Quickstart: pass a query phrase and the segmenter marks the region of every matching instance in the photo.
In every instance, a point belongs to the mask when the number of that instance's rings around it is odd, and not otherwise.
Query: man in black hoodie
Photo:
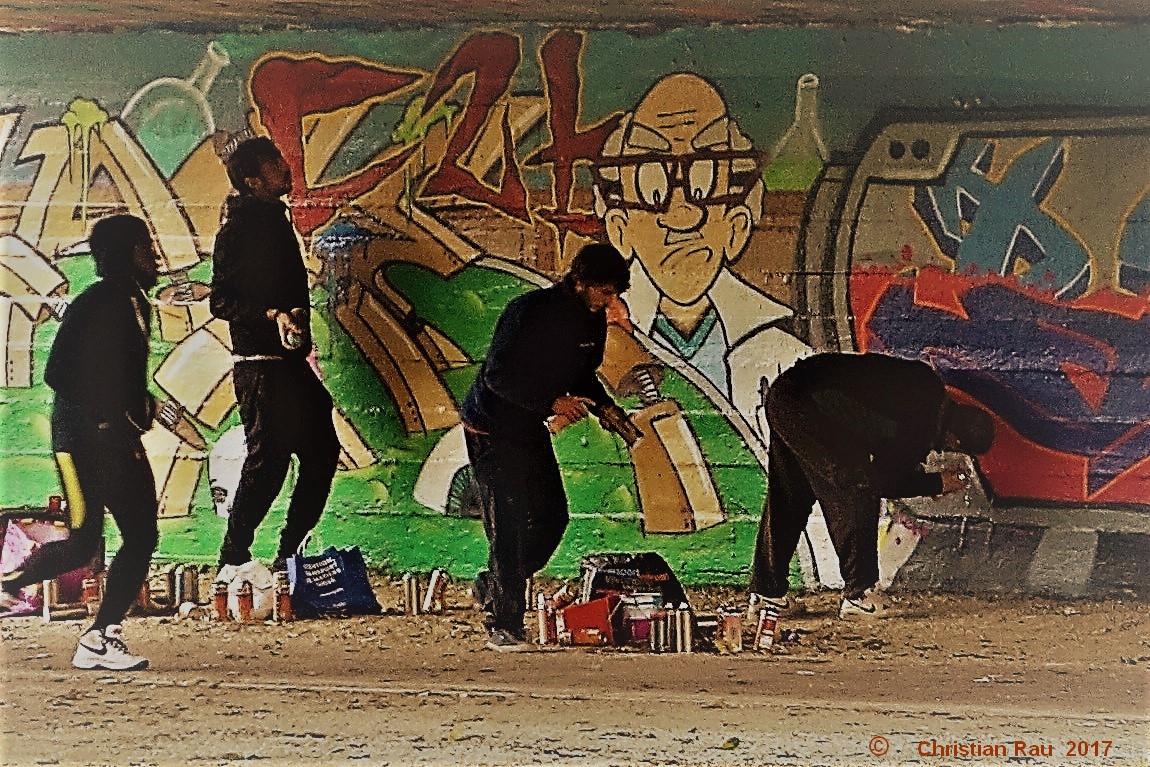
[[[768,463],[768,496],[762,518],[752,568],[750,590],[753,596],[780,609],[786,605],[789,566],[815,500],[819,502],[839,561],[844,587],[839,617],[851,619],[883,616],[887,606],[874,587],[879,580],[877,552],[880,499],[937,495],[963,487],[957,468],[939,474],[925,471],[923,463],[930,451],[943,450],[978,455],[988,451],[994,436],[993,419],[981,409],[951,400],[939,375],[926,363],[878,354],[823,353],[799,361],[776,379],[764,396],[770,435]]]
[[[573,423],[593,412],[606,424],[627,420],[595,375],[603,359],[607,328],[606,308],[629,286],[628,268],[622,256],[610,245],[592,243],[577,253],[565,278],[554,286],[535,290],[513,300],[502,313],[483,364],[463,404],[462,417],[468,454],[480,491],[485,532],[489,542],[488,568],[476,578],[476,594],[488,614],[487,623],[493,649],[513,648],[524,641],[525,592],[527,580],[544,567],[557,548],[568,523],[567,501],[549,430]]]
[[[241,565],[251,560],[250,549],[257,529],[285,481],[293,453],[298,459],[298,473],[273,567],[280,570],[320,519],[338,463],[339,445],[332,418],[332,399],[308,362],[311,343],[308,277],[288,210],[281,198],[293,188],[290,168],[274,144],[263,136],[240,143],[225,162],[229,178],[238,194],[228,198],[226,219],[214,242],[211,313],[229,323],[234,359],[234,384],[248,446],[219,559],[219,565]]]
[[[45,381],[55,392],[52,420],[52,445],[65,495],[70,532],[67,539],[44,544],[2,582],[4,599],[25,587],[73,570],[93,560],[103,541],[104,511],[110,512],[120,532],[122,543],[108,571],[105,591],[95,621],[80,639],[72,664],[80,669],[133,670],[148,666],[147,659],[130,653],[122,638],[121,623],[145,581],[158,538],[158,506],[154,478],[139,437],[150,428],[158,407],[147,386],[151,308],[146,294],[157,282],[157,257],[147,223],[131,215],[114,215],[96,222],[88,241],[99,279],[72,300],[55,337],[45,370]]]

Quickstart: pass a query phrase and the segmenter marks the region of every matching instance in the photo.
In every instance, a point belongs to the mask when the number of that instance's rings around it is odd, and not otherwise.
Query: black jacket
[[[271,308],[286,312],[292,308],[309,308],[308,278],[294,229],[282,201],[265,202],[248,194],[228,198],[226,218],[216,238],[213,256],[213,272],[210,308],[215,316],[229,322],[233,351],[240,356],[265,355],[284,357],[295,356],[306,357],[310,348],[287,352],[281,343],[276,323],[266,317]]]
[[[513,300],[500,316],[485,360],[463,404],[462,419],[469,427],[498,436],[537,435],[550,415],[553,402],[564,394],[588,397],[603,407],[613,403],[595,374],[603,359],[607,325],[605,313],[591,312],[566,281],[553,286],[532,291]]]
[[[803,441],[809,439],[819,444],[830,464],[829,468],[846,483],[874,488],[881,497],[896,498],[939,494],[943,486],[939,474],[925,472],[921,465],[929,452],[941,444],[940,424],[948,397],[939,375],[926,363],[878,354],[825,353],[800,360],[771,384],[768,406],[768,421],[785,413],[803,433]]]
[[[151,310],[147,297],[129,276],[104,278],[90,286],[71,302],[55,337],[45,369],[45,382],[56,392],[56,409],[81,418],[89,425],[105,424],[119,432],[136,435],[150,428],[154,413],[154,401],[147,387],[148,343]]]

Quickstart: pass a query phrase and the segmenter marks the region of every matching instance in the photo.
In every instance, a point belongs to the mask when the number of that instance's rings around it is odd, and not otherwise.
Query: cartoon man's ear
[[[735,262],[742,254],[747,245],[751,235],[753,226],[751,211],[744,205],[735,205],[728,209],[724,216],[724,220],[729,226],[729,233],[724,248],[724,259],[729,263]]]
[[[609,210],[604,217],[604,224],[609,242],[628,260],[636,253],[631,245],[626,234],[629,221],[625,210],[615,208]]]

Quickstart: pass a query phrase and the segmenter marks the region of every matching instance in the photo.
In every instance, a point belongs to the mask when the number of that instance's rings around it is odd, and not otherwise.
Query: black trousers
[[[491,604],[491,628],[510,630],[519,636],[524,632],[525,596],[527,580],[544,567],[558,547],[569,521],[568,503],[549,433],[541,423],[539,433],[520,440],[501,439],[469,430],[465,431],[468,454],[480,492],[484,527],[489,546],[488,567]]]
[[[47,543],[31,555],[20,570],[5,577],[4,590],[11,593],[31,584],[55,577],[85,565],[95,558],[103,541],[104,511],[109,511],[118,527],[122,542],[108,569],[104,596],[92,627],[101,630],[110,625],[121,623],[147,577],[150,562],[158,542],[158,506],[154,478],[138,434],[115,433],[110,429],[62,417],[58,407],[53,416],[53,443],[70,519],[70,533],[67,539]]]
[[[781,597],[787,593],[789,567],[815,502],[819,502],[839,561],[845,596],[854,599],[878,582],[877,538],[881,499],[876,490],[860,478],[863,474],[861,467],[846,467],[846,458],[812,435],[811,419],[821,418],[811,403],[791,387],[785,378],[781,378],[767,391],[766,400],[770,440],[768,460],[768,494],[760,524],[751,571],[750,591],[768,597]]]
[[[247,445],[247,452],[220,553],[220,565],[245,563],[251,559],[250,549],[257,529],[264,519],[287,477],[292,454],[298,458],[298,474],[280,536],[277,557],[291,556],[319,521],[337,468],[340,447],[332,419],[333,401],[305,359],[279,361],[240,361],[235,364],[234,383]]]

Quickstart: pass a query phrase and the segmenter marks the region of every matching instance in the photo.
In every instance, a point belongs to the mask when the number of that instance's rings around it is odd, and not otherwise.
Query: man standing
[[[226,219],[215,241],[210,307],[214,315],[229,322],[234,358],[234,383],[248,449],[219,557],[219,565],[239,565],[249,561],[255,533],[285,481],[293,453],[298,459],[298,473],[272,569],[282,569],[320,519],[338,462],[339,445],[332,419],[333,401],[308,362],[311,344],[308,278],[294,229],[281,197],[291,191],[291,172],[280,152],[270,140],[261,136],[240,143],[226,161],[228,177],[238,194],[228,199]]]
[[[879,576],[877,546],[880,499],[935,495],[961,489],[963,480],[956,469],[939,474],[926,472],[922,464],[930,450],[944,450],[980,455],[989,449],[994,437],[993,420],[978,407],[957,405],[947,394],[942,380],[927,363],[876,354],[826,353],[803,359],[778,377],[764,396],[770,430],[768,496],[761,522],[751,574],[750,591],[780,609],[786,604],[789,565],[815,500],[821,504],[845,584],[839,613],[841,618],[882,617],[887,606],[875,588]]]
[[[54,340],[45,370],[45,382],[56,392],[51,422],[52,444],[66,500],[70,533],[67,539],[46,543],[29,557],[20,570],[9,573],[2,585],[5,599],[22,588],[79,568],[92,560],[103,541],[104,510],[111,512],[123,542],[109,568],[104,595],[94,622],[81,638],[72,662],[79,669],[132,670],[146,668],[148,659],[130,653],[123,640],[121,623],[145,581],[158,538],[158,507],[154,478],[139,437],[150,428],[157,409],[147,386],[150,308],[146,292],[157,283],[157,256],[147,223],[131,215],[115,215],[96,222],[88,241],[99,279],[70,303]]]
[[[500,316],[487,356],[462,406],[462,417],[468,454],[480,491],[485,532],[489,542],[488,569],[476,578],[476,594],[488,614],[489,646],[495,649],[514,647],[524,641],[525,590],[528,579],[544,567],[557,548],[568,523],[567,501],[549,430],[580,420],[591,410],[607,421],[621,413],[595,375],[602,361],[607,330],[606,308],[628,287],[628,268],[622,256],[608,244],[586,245],[573,259],[570,270],[560,283],[525,294],[511,302]]]

